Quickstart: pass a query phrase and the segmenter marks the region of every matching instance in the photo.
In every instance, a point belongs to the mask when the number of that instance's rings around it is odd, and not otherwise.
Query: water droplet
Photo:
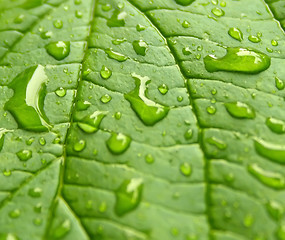
[[[0,239],[3,240],[19,240],[19,238],[15,235],[11,233],[0,233]]]
[[[245,227],[251,227],[253,225],[254,221],[254,219],[252,215],[251,214],[247,214],[249,215],[246,215],[243,222]]]
[[[55,20],[53,23],[54,27],[58,29],[61,29],[63,26],[63,22],[60,20]]]
[[[119,45],[127,41],[127,39],[125,38],[121,39],[116,39],[112,40],[112,43],[115,45]]]
[[[16,153],[16,154],[20,161],[26,161],[30,159],[31,157],[32,159],[32,151],[28,150],[22,150]]]
[[[103,65],[101,70],[100,73],[101,77],[106,80],[107,79],[109,79],[112,75],[112,71],[110,69]]]
[[[23,22],[25,18],[25,15],[21,14],[14,19],[14,23],[19,24]]]
[[[42,193],[42,189],[38,187],[34,188],[29,189],[28,194],[30,196],[34,198],[38,198],[41,197]]]
[[[44,100],[46,93],[46,87],[47,77],[44,70],[43,66],[39,65],[39,66],[32,67],[27,69],[23,72],[18,75],[8,86],[9,88],[13,89],[14,93],[13,97],[6,103],[4,108],[10,112],[18,123],[19,128],[24,129],[30,131],[38,131],[36,132],[47,131],[51,127],[48,122],[48,120],[43,110],[44,106]]]
[[[281,204],[275,201],[269,201],[266,205],[267,209],[269,213],[274,219],[278,221],[279,220],[281,219],[284,213],[284,209]]]
[[[73,150],[77,152],[80,152],[84,150],[86,146],[86,144],[85,140],[80,140],[76,142],[73,146]]]
[[[52,235],[53,239],[60,239],[67,235],[68,231],[69,233],[71,229],[71,224],[70,220],[66,219],[68,220],[65,220],[58,226],[57,227],[54,231]]]
[[[257,43],[261,41],[260,37],[252,35],[251,34],[248,38],[248,40],[254,43]]]
[[[188,163],[186,162],[180,165],[180,171],[184,176],[189,177],[191,175],[192,171],[191,165]]]
[[[273,49],[266,47],[267,52],[272,53],[273,53]]]
[[[211,11],[215,16],[220,17],[225,15],[224,9],[223,11],[222,9],[215,7],[217,8],[213,8]]]
[[[147,86],[151,80],[147,77],[143,77],[136,74],[132,74],[132,78],[133,77],[135,81],[136,87],[133,91],[129,93],[124,95],[126,99],[130,102],[132,108],[143,123],[148,126],[152,126],[166,117],[169,111],[169,108],[162,105],[156,103],[149,99],[148,98],[147,90]]]
[[[128,57],[120,53],[113,51],[111,47],[110,49],[105,50],[105,51],[109,58],[119,61],[119,62],[123,62],[127,60],[128,58]]]
[[[58,97],[64,97],[66,94],[66,90],[64,88],[60,87],[61,88],[58,88],[55,92]]]
[[[191,129],[189,129],[185,132],[184,137],[187,141],[188,140],[192,139],[193,135],[193,130]]]
[[[132,44],[135,51],[138,55],[145,56],[146,54],[147,49],[148,51],[148,47],[147,43],[142,40],[138,40],[140,41],[133,41],[133,43]]]
[[[106,212],[107,208],[107,206],[106,202],[101,202],[100,206],[99,207],[99,212],[102,213]]]
[[[270,117],[271,118],[267,118],[266,123],[266,124],[270,130],[278,134],[282,134],[285,133],[285,122],[281,120],[280,120]]]
[[[278,41],[273,39],[271,42],[272,46],[278,46]]]
[[[13,218],[18,218],[19,217],[21,213],[19,209],[14,209],[16,210],[11,211],[9,214],[10,217]]]
[[[163,95],[165,95],[168,91],[169,90],[167,85],[165,84],[163,84],[158,87],[159,92]]]
[[[125,18],[127,17],[127,13],[125,12],[121,12],[120,10],[116,9],[115,9],[113,13],[113,14],[110,19],[107,20],[107,26],[110,27],[121,27],[125,26]]]
[[[147,28],[146,27],[140,24],[137,24],[136,26],[136,30],[139,32],[143,31]]]
[[[102,121],[105,116],[106,116],[107,112],[97,111],[96,110],[93,114],[86,116],[82,119],[79,120],[78,125],[79,128],[86,133],[93,133],[97,132]]]
[[[39,203],[34,207],[34,211],[37,213],[41,213],[42,211],[42,205],[43,204]]]
[[[112,9],[112,5],[107,3],[108,4],[102,5],[102,10],[106,12],[110,11]]]
[[[12,174],[11,170],[4,170],[3,173],[4,176],[7,177],[11,176]],[[0,239],[1,239],[1,238],[0,237]]]
[[[112,97],[110,95],[106,94],[104,95],[100,98],[101,102],[105,104],[111,101],[112,99]]]
[[[183,97],[182,96],[178,96],[177,99],[178,102],[182,102],[183,101]]]
[[[218,59],[217,56],[209,55],[204,58],[204,63],[207,71],[212,72],[222,71],[233,72],[239,72],[251,74],[256,74],[266,70],[270,67],[271,62],[271,58],[265,54],[252,49],[236,48],[227,48],[227,54],[223,57]]]
[[[28,146],[32,145],[32,143],[36,140],[34,139],[36,138],[33,137],[29,138],[26,142],[26,143]]]
[[[216,112],[217,111],[215,107],[213,106],[208,106],[207,108],[207,112],[212,115],[214,115]]]
[[[232,38],[237,40],[241,42],[243,39],[243,35],[242,31],[238,28],[233,27],[229,29],[228,33]]]
[[[45,31],[47,32],[42,32],[40,35],[42,39],[47,39],[52,37],[53,33],[50,31]]]
[[[122,115],[121,112],[116,112],[114,116],[115,116],[115,119],[120,120]]]
[[[225,106],[230,115],[236,118],[243,119],[254,119],[255,117],[255,113],[254,109],[250,106],[244,103],[240,102],[234,102],[232,103],[225,103]]]
[[[191,54],[192,54],[191,49],[189,47],[185,47],[182,49],[182,53],[187,56]]]
[[[212,95],[216,95],[217,94],[217,90],[216,89],[212,89],[211,93]]]
[[[146,163],[151,164],[155,162],[153,161],[155,161],[153,156],[151,154],[147,154],[145,157],[145,159]]]
[[[275,81],[276,87],[278,90],[283,90],[285,88],[285,84],[284,81],[277,77],[275,77]]]
[[[285,164],[285,145],[280,145],[272,143],[266,142],[264,140],[260,139],[256,139],[255,142],[255,148],[258,154],[273,161],[278,163]]]
[[[266,171],[258,166],[257,164],[252,164],[248,166],[248,171],[256,178],[265,185],[275,189],[284,189],[285,187],[285,180],[283,176],[281,174],[272,172]]]
[[[64,41],[56,41],[58,42],[54,42],[50,43],[45,47],[48,54],[52,56],[54,58],[59,61],[62,60],[67,57],[70,53],[70,42]]]
[[[91,103],[87,101],[83,101],[79,100],[77,103],[77,105],[76,105],[78,110],[81,111],[87,110],[91,105]]]
[[[215,146],[219,149],[221,150],[225,150],[227,148],[227,144],[223,141],[213,136],[214,137],[207,138],[206,141],[210,144]]]
[[[186,20],[184,22],[183,20],[182,27],[185,28],[189,28],[190,27],[190,23]]]
[[[36,226],[40,226],[42,224],[43,220],[40,218],[35,218],[33,221],[33,222]]]
[[[75,16],[78,18],[82,18],[83,17],[83,13],[81,11],[77,10],[75,12]]]
[[[106,144],[109,150],[114,154],[118,155],[124,153],[129,147],[131,143],[131,138],[121,133],[112,133],[110,137],[106,142]]]
[[[183,6],[187,6],[191,4],[194,0],[175,0],[176,3]]]
[[[39,144],[43,146],[46,144],[46,141],[44,137],[40,137],[39,140]]]
[[[221,7],[226,7],[226,2],[222,1],[220,4]]]
[[[140,203],[142,195],[143,189],[143,180],[140,178],[134,178],[129,180],[125,180],[116,191],[116,197],[115,212],[118,216],[122,216],[132,211],[137,208]]]

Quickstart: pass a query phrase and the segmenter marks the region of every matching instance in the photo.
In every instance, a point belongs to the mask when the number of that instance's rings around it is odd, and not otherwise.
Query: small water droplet
[[[26,142],[26,143],[28,146],[32,145],[32,143],[36,140],[34,139],[36,138],[33,137],[29,138]]]
[[[19,217],[21,213],[19,209],[14,209],[16,210],[11,211],[9,214],[10,217],[13,218],[18,218]]]
[[[192,139],[193,135],[193,130],[191,129],[189,129],[185,132],[184,137],[187,141],[188,140]]]
[[[276,87],[278,90],[283,90],[285,88],[285,84],[284,81],[277,77],[275,77],[275,81]]]
[[[267,209],[269,213],[274,219],[278,221],[279,220],[281,219],[284,213],[284,209],[281,204],[276,201],[273,200],[272,202],[272,200],[270,201],[266,204]]]
[[[36,226],[40,226],[42,224],[43,220],[40,218],[35,218],[33,221],[33,222]]]
[[[153,156],[151,154],[147,154],[145,157],[145,159],[146,163],[151,164],[155,162],[153,161],[155,161]]]
[[[266,47],[267,52],[272,53],[273,53],[273,49]]]
[[[115,116],[115,119],[120,120],[122,115],[121,112],[116,112],[114,116]]]
[[[67,57],[70,53],[70,42],[62,41],[57,41],[59,42],[54,42],[50,43],[45,47],[48,54],[52,56],[54,58],[59,61],[62,60]]]
[[[184,164],[183,162],[180,166],[180,171],[184,176],[189,177],[192,173],[192,169],[190,164],[186,162]]]
[[[279,120],[271,117],[266,119],[266,124],[269,129],[274,132],[278,134],[281,134],[285,133],[285,122],[281,120]]]
[[[100,98],[101,102],[105,104],[111,101],[112,99],[112,97],[110,95],[106,94],[104,95]]]
[[[138,207],[140,203],[142,195],[143,189],[143,180],[140,178],[132,178],[134,179],[126,180],[124,181],[115,192],[116,196],[115,212],[118,216],[122,216],[132,211]]]
[[[61,88],[58,88],[55,92],[58,97],[64,97],[66,94],[66,90],[64,88],[60,87]]]
[[[111,153],[118,155],[124,153],[129,147],[131,143],[131,138],[121,133],[112,133],[110,137],[106,142],[106,144]]]
[[[127,41],[127,39],[125,38],[121,39],[116,39],[112,40],[112,43],[115,45],[119,45]]]
[[[14,23],[19,24],[23,22],[25,18],[25,15],[23,14],[21,14],[14,19]]]
[[[163,84],[158,87],[159,92],[163,95],[165,95],[168,91],[169,90],[167,85],[165,84]]]
[[[40,137],[39,140],[39,144],[43,146],[46,144],[46,141],[44,137]]]
[[[224,9],[223,11],[222,9],[215,7],[217,8],[213,8],[211,11],[215,16],[220,17],[225,15]]]
[[[260,37],[252,35],[251,34],[248,38],[248,40],[254,43],[257,43],[261,41]]]
[[[137,24],[136,26],[136,30],[139,32],[143,31],[147,28],[146,27],[140,24]]]
[[[226,7],[226,2],[222,1],[220,4],[221,7]]]
[[[7,177],[11,176],[12,174],[11,170],[4,170],[3,173],[4,176]]]
[[[251,74],[256,74],[266,70],[270,67],[271,62],[271,58],[266,55],[266,54],[259,52],[255,50],[240,48],[227,48],[227,54],[223,57],[218,59],[217,56],[209,55],[204,58],[204,63],[207,71],[212,72],[222,71],[233,72],[239,72]]]
[[[108,3],[104,5],[102,5],[102,10],[106,12],[110,11],[112,9],[112,5]]]
[[[191,49],[189,47],[185,47],[182,49],[182,53],[187,56],[192,54]]]
[[[182,96],[178,96],[177,99],[178,102],[182,102],[183,101],[183,97]]]
[[[254,222],[254,219],[252,215],[250,214],[249,214],[245,216],[243,222],[245,227],[247,227],[247,228],[252,226]]]
[[[152,126],[166,117],[169,111],[169,108],[165,106],[156,103],[149,99],[148,100],[147,86],[151,80],[147,77],[143,77],[136,74],[132,74],[132,76],[135,81],[136,87],[133,91],[129,93],[124,95],[126,99],[130,102],[132,108],[143,123],[148,126]]]
[[[237,40],[241,42],[243,39],[243,35],[242,31],[238,28],[233,27],[229,29],[228,33],[232,38]]]
[[[42,189],[38,187],[34,188],[29,189],[28,194],[30,196],[34,198],[38,198],[41,197],[42,193]]]
[[[219,149],[221,150],[225,150],[227,148],[227,144],[223,141],[213,136],[214,137],[207,138],[206,141],[210,144],[215,146]]]
[[[236,118],[243,119],[254,119],[255,117],[255,113],[254,109],[250,106],[244,103],[240,102],[234,102],[232,103],[225,103],[225,106],[230,115]]]
[[[127,13],[125,12],[121,12],[120,10],[116,9],[115,9],[113,13],[113,14],[110,19],[107,20],[107,26],[110,27],[121,27],[125,26],[125,18],[127,17]]]
[[[82,2],[82,0],[74,0],[74,4],[76,5],[80,5]]]
[[[75,12],[75,16],[78,18],[82,18],[83,17],[83,13],[81,11],[77,10]]]
[[[138,55],[145,56],[148,49],[148,46],[146,42],[142,40],[138,40],[140,41],[133,41],[133,43],[132,44],[135,51]]]
[[[123,62],[127,60],[128,58],[128,57],[120,53],[113,51],[111,47],[110,49],[106,49],[105,51],[109,58],[116,60],[119,62]]]
[[[46,32],[42,32],[40,35],[42,39],[48,39],[52,37],[53,33],[50,31],[44,31]]]
[[[214,115],[216,112],[217,111],[215,107],[213,106],[208,106],[207,108],[207,112],[212,115]]]
[[[73,149],[74,151],[79,152],[83,151],[85,149],[86,145],[86,144],[85,140],[81,140],[77,141],[75,144],[74,142]]]
[[[60,20],[55,20],[53,23],[54,27],[58,29],[61,29],[63,26],[63,22]]]
[[[78,126],[83,132],[88,133],[93,133],[97,132],[101,123],[103,119],[106,115],[109,112],[95,111],[93,114],[85,116],[83,119],[75,119],[79,121],[77,124],[78,124]]]
[[[87,101],[84,101],[80,100],[78,101],[76,106],[77,106],[78,111],[83,111],[88,109],[91,105],[91,103]]]
[[[271,45],[274,46],[278,46],[278,41],[273,39],[271,42]]]
[[[67,235],[68,231],[69,233],[71,229],[71,224],[70,220],[67,219],[65,220],[58,226],[56,228],[52,234],[53,239],[60,239]]]
[[[110,69],[103,65],[101,70],[100,73],[101,77],[106,80],[107,79],[109,79],[112,75],[112,71]]]
[[[182,27],[185,28],[189,28],[190,27],[190,23],[186,20],[184,22],[183,20]]]
[[[248,171],[256,178],[265,185],[272,188],[277,189],[284,189],[285,187],[285,180],[283,176],[281,174],[273,172],[266,171],[260,167],[256,164],[252,164],[248,166]]]
[[[16,154],[20,161],[26,161],[32,158],[32,151],[28,150],[21,150],[16,153]]]
[[[41,213],[42,211],[42,205],[43,204],[39,203],[34,207],[34,211],[37,213]]]

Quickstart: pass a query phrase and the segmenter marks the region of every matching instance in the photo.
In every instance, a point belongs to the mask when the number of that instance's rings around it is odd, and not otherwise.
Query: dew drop
[[[106,49],[105,51],[109,58],[116,60],[119,62],[123,62],[127,60],[128,58],[128,57],[120,53],[113,51],[111,47],[110,49]]]
[[[125,26],[125,18],[127,17],[127,13],[125,12],[121,12],[120,10],[116,9],[115,9],[113,13],[113,14],[110,19],[107,20],[107,26],[110,27],[121,27]]]
[[[11,170],[4,170],[3,173],[4,176],[7,177],[11,176],[12,174]],[[0,239],[1,239],[1,238],[0,237]]]
[[[75,144],[74,142],[73,149],[74,151],[79,152],[80,152],[84,150],[86,146],[86,142],[84,140],[81,140],[77,141]]]
[[[192,139],[193,135],[193,130],[191,129],[189,129],[185,132],[184,137],[187,141],[188,140]]]
[[[63,26],[63,22],[60,20],[55,20],[53,23],[54,27],[58,29],[61,29]]]
[[[180,171],[184,176],[189,177],[191,175],[192,171],[191,165],[189,163],[185,162],[186,163],[182,163],[180,166]]]
[[[33,221],[34,225],[39,226],[42,224],[43,220],[40,218],[35,218]]]
[[[273,39],[271,42],[271,45],[274,46],[278,46],[278,41]]]
[[[283,90],[285,88],[285,84],[284,81],[277,77],[275,77],[275,84],[277,89],[279,90]]]
[[[114,119],[120,120],[122,115],[122,113],[120,112],[116,112],[114,116],[116,118]]]
[[[47,32],[42,32],[40,35],[42,39],[48,39],[52,37],[53,33],[50,31],[45,31]]]
[[[224,9],[223,11],[222,9],[215,7],[217,8],[213,8],[211,11],[215,16],[220,17],[225,15]]]
[[[112,71],[110,69],[103,65],[101,70],[100,73],[101,77],[106,80],[107,79],[109,79],[112,75]]]
[[[38,187],[34,188],[29,189],[28,194],[30,197],[37,198],[41,197],[42,193],[42,189]]]
[[[106,142],[106,144],[110,152],[116,155],[118,155],[124,153],[129,147],[131,143],[131,138],[121,133],[112,133],[110,137]]]
[[[151,164],[155,162],[153,161],[155,161],[153,156],[151,154],[147,154],[145,157],[145,159],[146,163]]]
[[[99,212],[102,213],[106,212],[107,208],[107,206],[106,202],[101,202],[100,206],[99,207]]]
[[[207,111],[210,115],[214,115],[216,112],[217,111],[215,107],[213,106],[208,106],[206,110],[207,110]]]
[[[48,44],[45,48],[46,48],[47,53],[57,60],[59,61],[65,59],[70,53],[70,42],[64,41],[56,41],[58,42],[53,42]]]
[[[58,97],[64,97],[66,94],[66,90],[64,88],[60,87],[61,88],[58,88],[55,92]]]
[[[25,15],[21,14],[14,19],[14,23],[19,24],[23,22],[25,18]]]
[[[248,40],[254,43],[257,43],[261,41],[260,37],[252,35],[251,34],[248,38]]]
[[[52,235],[53,238],[56,239],[60,239],[67,235],[68,231],[69,233],[71,229],[71,224],[70,220],[66,219],[68,220],[64,220],[59,226],[57,226]]]
[[[247,227],[247,228],[252,226],[254,222],[254,219],[252,215],[251,214],[247,214],[249,215],[246,215],[243,221],[245,227]]]
[[[9,213],[9,216],[12,218],[18,218],[21,214],[20,210],[18,209],[16,209],[12,211]]]
[[[21,150],[16,153],[16,154],[20,161],[26,161],[32,158],[32,151],[28,150]]]
[[[110,95],[106,94],[104,95],[100,98],[101,102],[105,104],[110,102],[112,99],[112,97]]]
[[[255,113],[254,109],[250,106],[244,103],[240,102],[234,102],[232,103],[225,103],[225,106],[229,114],[233,117],[241,119],[254,119],[255,117]]]
[[[183,6],[187,6],[191,4],[194,0],[175,0],[176,3]]]
[[[80,100],[76,103],[78,104],[76,105],[78,110],[81,111],[87,110],[91,105],[91,103],[87,101],[84,101]]]
[[[182,49],[182,53],[187,56],[192,54],[191,49],[189,47],[185,47]]]
[[[215,146],[216,147],[221,150],[225,150],[227,148],[227,144],[223,141],[213,136],[214,137],[211,137],[206,139],[207,143],[208,143]]]
[[[107,3],[108,4],[102,5],[102,10],[106,12],[110,11],[112,9],[112,5]]]
[[[275,201],[271,201],[273,200],[269,201],[266,205],[266,207],[270,215],[271,215],[273,219],[277,220],[277,221],[281,219],[284,213],[284,209],[281,204]]]
[[[242,31],[238,28],[233,27],[229,29],[228,33],[232,38],[241,42],[243,39],[243,35]]]
[[[167,85],[165,84],[163,84],[158,87],[159,92],[163,95],[165,95],[168,91],[169,90]]]
[[[271,117],[266,119],[266,124],[269,129],[273,132],[278,134],[282,134],[285,133],[285,122],[281,120],[279,120]]]
[[[283,176],[281,174],[272,172],[266,171],[258,166],[257,164],[252,164],[248,166],[248,171],[256,178],[265,185],[267,186],[278,190],[279,189],[284,189],[285,187],[285,180]]]
[[[184,22],[183,20],[182,27],[185,28],[189,28],[190,27],[190,23],[189,22],[185,20]]]
[[[115,212],[118,216],[122,216],[132,211],[138,207],[140,203],[142,197],[143,187],[143,180],[140,178],[132,178],[132,179],[124,181],[115,192],[116,196]]]
[[[147,28],[146,27],[140,24],[136,25],[136,30],[139,32],[143,31]]]
[[[77,10],[75,12],[75,16],[78,18],[82,18],[83,17],[83,13],[81,11]]]
[[[96,110],[93,114],[85,116],[83,119],[78,119],[78,126],[83,132],[88,133],[93,133],[97,132],[102,121],[105,116],[106,116],[107,112],[97,111]]]
[[[132,44],[135,51],[138,55],[145,56],[148,49],[148,47],[147,43],[142,40],[138,40],[140,41],[133,41],[133,43]]]

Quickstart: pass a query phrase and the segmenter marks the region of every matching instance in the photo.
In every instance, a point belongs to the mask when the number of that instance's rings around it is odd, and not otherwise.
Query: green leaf
[[[142,240],[285,240],[285,170],[284,166],[285,146],[285,91],[284,87],[285,75],[285,0],[152,0],[0,0],[0,239],[41,240],[87,240],[91,239]]]

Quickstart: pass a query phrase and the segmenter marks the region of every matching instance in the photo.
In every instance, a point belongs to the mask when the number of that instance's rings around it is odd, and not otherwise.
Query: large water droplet
[[[4,108],[10,112],[13,116],[17,122],[20,129],[21,128],[30,131],[48,131],[51,127],[43,109],[44,105],[44,101],[46,93],[46,87],[47,77],[44,70],[43,66],[39,65],[34,67],[29,68],[17,76],[8,86],[10,88],[14,90],[14,94],[12,98],[6,103]]]
[[[243,39],[243,34],[239,28],[238,28],[233,27],[229,29],[228,33],[232,38],[237,40],[241,42]]]
[[[60,239],[64,237],[71,229],[71,224],[70,220],[66,219],[68,220],[63,221],[54,231],[52,235],[53,239]]]
[[[54,42],[50,43],[45,47],[49,55],[50,55],[55,58],[55,59],[59,61],[62,60],[68,56],[70,52],[70,42],[64,41],[56,41],[58,42]]]
[[[20,161],[26,161],[30,159],[31,157],[32,159],[32,151],[28,150],[21,150],[16,153],[16,154]]]
[[[284,213],[284,209],[281,204],[275,201],[269,201],[266,205],[267,209],[269,213],[274,219],[278,221],[279,220],[281,219]]]
[[[61,88],[58,88],[55,92],[58,97],[64,97],[66,94],[66,90],[64,88],[60,87]]]
[[[63,26],[63,22],[60,20],[55,20],[53,23],[54,27],[58,29],[61,29]]]
[[[255,148],[258,154],[273,161],[278,163],[285,164],[285,145],[280,145],[272,143],[267,142],[261,139],[256,139],[255,142]]]
[[[255,117],[255,113],[254,109],[250,106],[244,103],[240,102],[234,102],[232,103],[225,103],[225,106],[230,115],[236,118],[243,119],[254,119]]]
[[[183,6],[187,6],[191,4],[194,0],[175,0],[176,3]]]
[[[115,212],[118,216],[122,216],[132,211],[137,208],[140,202],[142,197],[143,187],[143,180],[140,178],[132,178],[134,179],[126,180],[124,181],[117,190],[116,193],[116,197]]]
[[[147,43],[142,40],[138,40],[140,41],[134,41],[132,44],[135,51],[138,55],[145,56],[146,54],[147,49],[148,51],[148,47]]]
[[[119,61],[119,62],[123,62],[127,60],[128,58],[128,57],[120,53],[113,51],[111,47],[110,49],[106,49],[105,51],[109,58]]]
[[[101,70],[100,73],[101,77],[106,80],[107,78],[108,80],[111,76],[112,75],[112,71],[110,69],[103,65]]]
[[[103,95],[100,99],[101,101],[101,102],[105,104],[111,101],[112,99],[112,97],[108,94]]]
[[[109,150],[114,154],[118,155],[124,153],[129,147],[131,142],[131,138],[121,133],[112,133],[110,138],[107,140],[106,144]]]
[[[98,131],[100,125],[103,119],[106,115],[109,112],[96,111],[92,114],[87,116],[82,119],[79,120],[78,125],[79,128],[86,133],[94,133],[97,131]]]
[[[115,9],[113,13],[113,14],[110,19],[107,20],[107,26],[110,27],[121,27],[125,26],[125,18],[127,17],[127,13],[125,12],[121,12],[120,10],[116,9]]]
[[[168,91],[169,90],[167,85],[165,84],[163,84],[158,87],[159,92],[163,95],[165,95]]]
[[[257,43],[261,41],[260,37],[252,35],[251,34],[248,38],[248,40],[254,43]]]
[[[213,55],[209,55],[204,58],[204,63],[207,71],[212,72],[222,71],[233,72],[240,72],[250,74],[256,74],[266,70],[270,67],[271,62],[271,58],[265,54],[255,50],[250,49],[238,48],[227,48],[227,53],[223,58],[218,58]]]
[[[211,11],[215,16],[220,17],[225,15],[224,9],[223,11],[222,9],[215,7],[217,8],[213,8]]]
[[[80,140],[76,142],[75,142],[73,146],[73,150],[77,152],[80,152],[84,150],[86,146],[86,144],[85,140]]]
[[[280,120],[270,117],[271,118],[267,118],[266,123],[266,124],[270,130],[278,134],[282,134],[285,133],[285,122],[281,120]]]
[[[265,185],[278,190],[279,189],[284,189],[285,187],[285,180],[283,176],[281,174],[272,172],[266,171],[258,166],[257,164],[252,164],[248,166],[248,171],[256,178]]]
[[[275,81],[276,87],[278,90],[283,90],[285,88],[285,84],[284,81],[277,77],[275,77]]]
[[[169,107],[166,107],[162,105],[156,103],[149,99],[148,100],[147,93],[147,84],[149,84],[150,80],[148,77],[143,77],[136,74],[132,74],[132,78],[133,77],[135,81],[136,87],[133,91],[129,93],[124,95],[126,99],[130,102],[132,108],[144,124],[148,126],[152,126],[166,117],[169,111]]]

